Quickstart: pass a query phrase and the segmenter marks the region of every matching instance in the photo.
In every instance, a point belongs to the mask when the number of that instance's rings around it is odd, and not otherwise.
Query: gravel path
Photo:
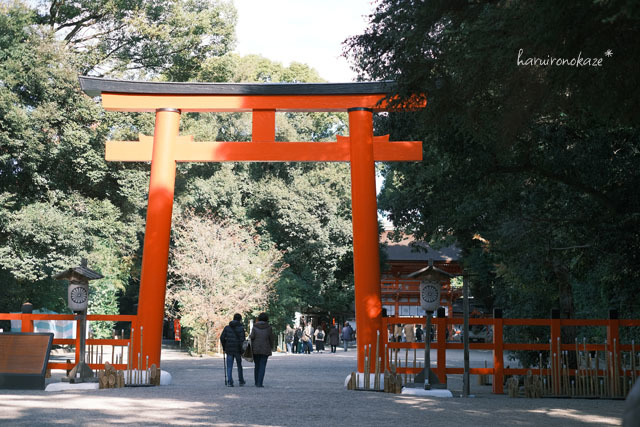
[[[108,424],[141,425],[288,426],[458,426],[466,424],[474,427],[504,425],[533,426],[620,425],[624,402],[608,400],[548,399],[512,399],[491,394],[490,387],[479,387],[473,377],[472,388],[475,398],[440,399],[369,392],[347,391],[343,386],[345,378],[355,367],[355,351],[306,355],[275,355],[269,359],[263,389],[253,387],[253,365],[245,362],[246,387],[237,387],[237,372],[234,368],[235,388],[224,387],[223,357],[192,357],[172,349],[163,349],[163,369],[174,375],[172,385],[162,387],[53,392],[17,390],[0,390],[0,425],[103,425]],[[461,384],[459,376],[449,376],[450,388],[456,396],[460,394]],[[57,381],[61,374],[55,372],[51,381]]]

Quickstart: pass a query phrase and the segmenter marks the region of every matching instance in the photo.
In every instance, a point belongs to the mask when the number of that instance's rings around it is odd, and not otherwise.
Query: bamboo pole
[[[549,343],[549,367],[551,371],[551,380],[550,384],[551,388],[551,395],[555,394],[556,390],[556,374],[554,361],[555,357],[556,357],[554,352],[553,351],[553,342],[550,338]]]
[[[407,370],[409,365],[408,364],[408,349],[405,349],[405,368],[404,383],[407,384],[407,377],[408,375]]]
[[[134,353],[133,349],[134,345],[134,335],[135,329],[132,327],[130,330],[130,360],[129,364],[130,368],[129,375],[129,384],[133,384],[134,379],[133,376],[133,370],[135,366],[133,362],[134,358]]]
[[[380,354],[379,350],[380,344],[380,332],[378,329],[377,334],[376,341],[375,364],[375,372],[374,387],[375,391],[379,391],[380,389]]]
[[[556,343],[557,345],[557,357],[558,361],[557,365],[558,373],[558,394],[562,394],[563,392],[562,385],[563,387],[562,368],[562,361],[561,344],[560,337],[557,337]]]
[[[562,365],[562,392],[565,396],[569,395],[569,386],[568,382],[569,377],[567,374],[567,360],[565,352],[564,351],[558,354],[560,354],[560,362]]]
[[[620,372],[618,369],[618,344],[615,338],[613,340],[613,359],[611,364],[613,369],[613,392],[614,396],[620,396]]]
[[[547,369],[548,367],[547,374],[547,379],[549,395],[553,395],[553,382],[552,377],[553,379],[552,368],[552,354],[550,353],[548,358]]]
[[[367,350],[367,361],[365,369],[366,369],[365,374],[365,386],[366,390],[370,390],[370,385],[371,364],[371,350],[372,352],[371,344],[369,344]]]
[[[605,341],[605,395],[606,397],[610,397],[609,391],[610,391],[609,359],[609,353],[608,344],[606,340]]]
[[[595,379],[596,393],[599,397],[604,395],[600,392],[603,391],[600,386],[600,379],[599,358],[599,353],[600,352],[596,351],[595,364]]]
[[[622,397],[626,397],[627,395],[627,383],[626,366],[624,363],[622,368],[623,374],[623,393]]]
[[[541,393],[544,394],[544,386],[542,370],[542,355],[540,351],[539,353],[539,375],[541,386],[542,386]]]
[[[611,389],[610,368],[610,358],[608,350],[605,353],[605,397],[611,397]]]
[[[576,395],[581,395],[583,394],[582,389],[581,378],[580,365],[581,365],[580,361],[580,357],[579,346],[577,336],[575,339],[575,352],[576,366],[575,373],[574,378],[575,376],[576,391]]]
[[[636,359],[635,344],[635,340],[632,340],[632,349],[631,360],[632,378],[633,382],[632,383],[632,387],[634,383],[635,384],[637,378],[636,365]]]
[[[586,387],[587,391],[586,394],[588,395],[591,393],[592,389],[592,383],[593,377],[591,374],[591,359],[590,355],[587,351],[586,342],[586,338],[583,338],[583,345],[585,358],[585,362],[587,375],[586,381],[587,379]]]
[[[416,359],[417,357],[416,350],[414,347],[413,352],[413,381],[415,384],[416,380]]]

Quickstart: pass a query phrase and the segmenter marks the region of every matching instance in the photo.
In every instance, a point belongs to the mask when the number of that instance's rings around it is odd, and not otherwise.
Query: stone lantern
[[[406,277],[420,280],[420,302],[426,313],[425,344],[425,368],[415,377],[414,384],[423,383],[425,391],[432,388],[443,388],[447,385],[440,383],[437,376],[431,371],[430,364],[431,318],[440,305],[441,281],[452,279],[453,275],[434,266],[431,258],[428,266],[410,274]],[[437,332],[442,333],[442,331]]]
[[[71,310],[76,313],[76,319],[80,320],[77,333],[80,338],[80,361],[72,370],[69,374],[67,381],[74,382],[82,382],[94,380],[94,374],[90,367],[85,363],[86,322],[89,291],[89,281],[104,278],[101,274],[88,268],[87,265],[87,260],[83,258],[81,262],[80,266],[74,267],[54,275],[54,278],[58,280],[69,280],[67,296],[68,294],[68,305]]]
[[[88,306],[89,286],[89,281],[104,278],[101,274],[88,268],[87,267],[87,260],[83,258],[80,266],[68,269],[55,275],[54,278],[58,280],[69,280],[68,291],[68,305],[71,310],[77,313],[86,312]]]

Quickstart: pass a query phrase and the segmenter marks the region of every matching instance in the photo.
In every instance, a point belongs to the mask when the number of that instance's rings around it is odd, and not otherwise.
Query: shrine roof
[[[431,259],[435,261],[454,262],[459,261],[461,257],[459,248],[454,245],[435,249],[425,242],[416,240],[411,236],[402,236],[401,241],[395,241],[390,238],[388,230],[381,235],[381,242],[385,244],[383,248],[387,255],[389,261],[427,261]]]
[[[99,96],[104,93],[143,94],[190,95],[358,95],[389,94],[396,88],[394,81],[339,83],[216,83],[194,82],[157,82],[122,80],[85,76],[79,76],[81,90],[91,97]]]

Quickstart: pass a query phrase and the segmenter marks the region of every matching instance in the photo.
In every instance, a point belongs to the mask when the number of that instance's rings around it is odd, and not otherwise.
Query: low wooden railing
[[[547,377],[554,388],[554,394],[562,394],[559,388],[562,381],[562,375],[573,377],[580,376],[580,370],[566,368],[562,353],[578,351],[575,343],[561,343],[561,331],[562,327],[593,326],[606,328],[606,340],[601,344],[587,343],[579,343],[579,351],[592,352],[605,352],[605,361],[609,357],[611,364],[593,371],[597,377],[610,378],[624,376],[635,379],[640,376],[640,366],[635,362],[636,352],[640,350],[640,346],[620,342],[620,327],[640,327],[640,319],[618,319],[616,314],[609,319],[503,319],[500,311],[496,311],[493,318],[469,318],[469,325],[486,325],[492,328],[493,332],[492,342],[478,343],[469,343],[470,350],[491,350],[493,354],[493,366],[485,368],[470,368],[468,373],[479,375],[493,375],[493,393],[503,394],[504,377],[510,375],[526,375],[528,371]],[[504,342],[503,330],[505,326],[540,326],[550,328],[550,343],[512,343]],[[435,340],[431,344],[431,348],[437,351],[437,365],[433,370],[441,382],[446,382],[446,374],[463,374],[464,368],[446,366],[446,350],[463,350],[463,342],[448,342],[445,333],[437,333]],[[550,365],[528,369],[520,368],[505,368],[503,361],[504,351],[533,351],[550,354]],[[396,324],[419,324],[424,325],[425,319],[421,317],[383,317],[383,331]],[[463,318],[438,317],[433,319],[432,325],[438,331],[444,331],[450,325],[462,325]],[[425,343],[388,342],[387,334],[383,334],[382,341],[389,349],[424,349]],[[632,358],[635,370],[622,369],[621,352],[633,352]],[[417,374],[422,368],[399,367],[397,373]]]
[[[76,326],[76,331],[81,329],[79,328],[80,316],[69,314],[39,314],[17,313],[0,313],[0,320],[21,320],[21,332],[33,332],[34,328],[33,321],[42,320],[60,320],[75,321],[79,323]],[[48,369],[60,369],[71,370],[80,360],[80,336],[76,334],[76,337],[68,339],[62,338],[53,338],[53,345],[68,345],[75,346],[75,357],[73,363],[59,362],[48,362]],[[133,315],[103,315],[91,314],[87,316],[87,321],[102,321],[129,322],[134,330],[137,326],[137,316]],[[125,347],[131,344],[130,340],[121,338],[117,339],[96,339],[90,338],[86,340],[86,347],[93,346],[120,346]],[[116,369],[127,369],[127,363],[114,363],[108,360]],[[104,369],[104,361],[101,363],[87,363],[93,369]]]

